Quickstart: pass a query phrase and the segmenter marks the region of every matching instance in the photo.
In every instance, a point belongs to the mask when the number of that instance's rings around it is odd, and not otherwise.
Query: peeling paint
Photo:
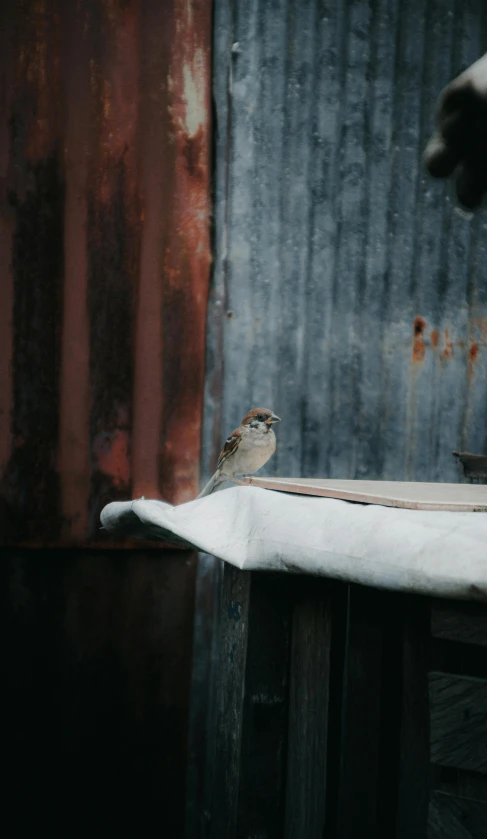
[[[202,50],[196,50],[193,61],[191,65],[185,64],[183,71],[184,96],[186,107],[184,122],[186,132],[190,137],[194,136],[205,123],[206,115],[205,103],[206,97],[206,85],[205,72],[206,66],[205,57]]]

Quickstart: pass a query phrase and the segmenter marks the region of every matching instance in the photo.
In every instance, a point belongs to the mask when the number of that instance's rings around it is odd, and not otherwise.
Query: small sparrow
[[[275,451],[276,447],[276,439],[272,426],[281,420],[271,410],[262,408],[254,408],[245,415],[240,425],[227,439],[219,457],[216,472],[198,496],[200,498],[211,494],[217,486],[229,480],[244,486],[244,482],[237,479],[236,474],[244,475],[256,472],[268,461]]]

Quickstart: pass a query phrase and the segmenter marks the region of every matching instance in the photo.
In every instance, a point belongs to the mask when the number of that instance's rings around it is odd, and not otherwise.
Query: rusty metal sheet
[[[101,3],[52,0],[5,1],[0,12],[1,54],[0,185],[0,541],[4,544],[84,544],[98,539],[99,511],[108,501],[143,494],[179,503],[198,492],[206,314],[210,265],[210,84],[211,2],[195,0],[105,0]]]

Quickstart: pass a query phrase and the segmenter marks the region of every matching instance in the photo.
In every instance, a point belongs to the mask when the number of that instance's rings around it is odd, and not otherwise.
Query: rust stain
[[[88,152],[93,143],[92,128],[93,110],[90,98],[90,73],[87,40],[83,33],[85,21],[78,7],[73,14],[68,41],[64,47],[77,56],[76,62],[68,62],[63,78],[66,106],[65,162],[66,175],[65,226],[65,264],[61,358],[60,417],[58,463],[64,524],[63,533],[80,542],[86,535],[88,524],[91,467],[89,438],[90,398],[89,363],[90,357],[88,312],[87,307],[88,278],[87,241],[87,204]]]
[[[94,111],[93,128],[95,134],[94,149],[88,174],[88,287],[91,354],[90,371],[91,393],[91,433],[95,436],[92,445],[94,466],[91,503],[96,517],[103,504],[119,495],[122,485],[129,494],[131,485],[131,460],[120,441],[126,441],[128,447],[133,408],[132,402],[134,363],[134,308],[139,270],[141,230],[138,170],[138,147],[140,127],[138,121],[140,39],[139,22],[141,4],[129,4],[125,10],[117,3],[102,3],[94,12],[93,26],[99,26],[103,33],[103,48],[89,65],[88,75]],[[109,439],[111,455],[99,458],[99,439]]]
[[[1,272],[0,281],[0,480],[11,455],[11,417],[13,402],[12,361],[11,357],[13,336],[12,322],[14,293],[13,288],[13,278],[11,266],[11,258],[13,238],[13,227],[10,219],[1,216],[0,221],[0,268]]]
[[[469,345],[468,354],[468,374],[469,378],[473,378],[475,375],[475,364],[478,358],[479,352],[479,345],[477,341],[471,340]]]
[[[14,296],[12,264],[12,254],[14,230],[14,216],[8,195],[11,184],[10,170],[11,140],[9,121],[3,117],[0,121],[0,481],[11,454],[11,417],[13,402],[12,357],[13,328],[12,327]],[[13,47],[14,23],[11,14],[6,13],[0,28],[0,56],[2,57],[1,78],[2,85],[1,96],[2,109],[5,115],[11,113],[14,91],[14,70]]]
[[[156,246],[163,203],[162,190],[150,186],[151,173],[148,168],[145,172],[147,189],[144,225],[142,231],[140,273],[137,301],[135,347],[135,365],[133,431],[133,497],[161,498],[159,488],[159,459],[162,407],[162,323],[161,319],[162,289],[159,260]]]
[[[438,348],[439,340],[439,333],[438,329],[434,329],[431,333],[431,344],[434,349]]]
[[[469,348],[468,354],[469,360],[472,364],[475,363],[478,357],[479,351],[479,346],[477,342],[476,341],[472,341]]]
[[[487,342],[487,316],[485,317],[475,317],[471,319],[471,323],[472,327],[475,331],[478,336],[479,342],[483,344]]]
[[[40,161],[49,154],[59,135],[61,109],[59,60],[60,46],[60,15],[44,0],[32,0],[27,4],[19,4],[18,25],[17,36],[18,40],[16,80],[23,93],[22,107],[15,113],[15,119],[17,138],[22,138],[25,157],[32,162]]]
[[[141,272],[140,287],[144,293],[139,305],[141,312],[148,294],[148,285],[159,283],[161,304],[159,325],[156,313],[149,321],[162,338],[151,346],[157,374],[161,370],[163,400],[143,417],[141,395],[153,400],[158,396],[150,377],[150,368],[139,358],[136,379],[139,395],[135,403],[138,418],[134,428],[134,472],[141,476],[133,486],[141,486],[143,461],[147,459],[148,448],[144,451],[143,427],[153,436],[159,434],[159,455],[157,481],[160,496],[175,503],[181,503],[194,497],[198,490],[204,367],[206,315],[210,262],[210,69],[211,11],[209,6],[190,0],[176,0],[174,7],[173,29],[167,34],[167,23],[163,23],[169,43],[168,60],[165,76],[167,83],[155,100],[162,109],[151,109],[162,120],[148,133],[160,132],[162,143],[152,148],[145,165],[149,165],[153,154],[165,160],[165,182],[157,184],[148,168],[144,177],[148,187],[145,194],[145,226],[164,222],[162,259],[152,271],[152,280]],[[144,265],[153,266],[158,259],[143,242]],[[138,340],[142,347],[144,323],[139,319]],[[154,209],[162,205],[162,213],[150,222]],[[149,472],[152,484],[156,480],[153,469]]]
[[[120,489],[127,489],[130,481],[129,436],[128,432],[116,429],[111,433],[105,433],[103,432],[96,436],[93,442],[92,451],[95,462],[96,469],[102,474],[110,478],[115,488]]]
[[[151,33],[146,39],[155,52],[147,60],[142,66],[142,96],[139,105],[142,143],[140,157],[143,220],[136,332],[133,451],[133,494],[160,497],[178,503],[194,497],[198,490],[206,313],[210,260],[209,220],[210,216],[209,168],[211,11],[209,6],[190,0],[175,0],[171,22],[162,7],[151,19]],[[155,74],[163,81],[154,85]]]
[[[141,221],[140,266],[137,290],[133,399],[132,468],[132,497],[169,498],[159,487],[159,471],[164,393],[163,374],[163,333],[162,314],[164,285],[167,281],[163,274],[161,246],[167,236],[167,220],[171,213],[171,201],[168,194],[172,171],[172,160],[168,152],[168,90],[169,42],[173,39],[174,21],[159,3],[150,19],[144,16],[141,21],[141,36],[148,49],[140,69],[139,129],[140,133],[139,168],[141,203],[140,217]]]
[[[206,139],[204,130],[201,125],[194,136],[187,136],[183,142],[181,151],[186,163],[188,174],[191,178],[204,179],[207,174],[207,168],[204,164],[204,146]]]
[[[424,334],[426,327],[426,321],[419,315],[414,319],[413,332],[413,351],[412,355],[413,359],[413,363],[420,363],[424,361],[426,349]]]
[[[442,358],[445,360],[451,360],[454,356],[454,346],[453,342],[450,338],[448,330],[445,330],[444,337],[444,344],[442,352]]]

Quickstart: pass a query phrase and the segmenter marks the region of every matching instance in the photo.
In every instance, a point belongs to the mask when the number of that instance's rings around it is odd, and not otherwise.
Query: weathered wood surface
[[[487,680],[461,677],[439,673],[430,673],[429,679],[430,713],[431,734],[430,739],[431,761],[436,764],[487,773]]]
[[[432,782],[432,787],[439,791],[464,798],[470,798],[487,803],[487,775],[472,771],[464,770],[460,770],[448,767],[433,767],[435,776]]]
[[[332,629],[330,584],[324,580],[302,579],[296,588],[293,616],[290,668],[289,726],[287,764],[287,781],[285,839],[322,839],[324,829],[327,768],[327,745],[330,678],[330,653]]]
[[[275,574],[253,574],[250,597],[247,660],[243,714],[238,797],[238,818],[237,839],[246,839],[250,836],[282,839],[286,796],[286,758],[289,687],[289,660],[291,625],[291,602],[293,587],[288,578]]]
[[[223,563],[212,556],[199,554],[195,595],[195,615],[192,656],[192,673],[190,689],[190,712],[188,746],[188,769],[186,789],[186,814],[185,839],[206,839],[208,818],[207,794],[210,789],[215,765],[214,744],[216,701],[216,676],[219,670],[219,639],[221,586],[220,585]]]
[[[347,626],[343,680],[341,687],[342,704],[341,717],[341,736],[339,772],[339,783],[336,822],[337,836],[343,839],[353,836],[366,835],[382,837],[378,804],[380,787],[381,753],[383,717],[388,713],[383,703],[384,608],[385,598],[375,590],[349,586]],[[334,720],[333,724],[339,724],[339,720]]]
[[[401,641],[402,675],[400,689],[400,749],[398,767],[397,839],[424,839],[426,835],[430,774],[429,759],[429,706],[428,683],[429,643],[429,609],[427,601],[420,598],[408,597],[404,599],[401,623]]]
[[[219,675],[217,681],[217,705],[215,770],[212,789],[209,834],[212,839],[223,839],[236,836],[238,817],[238,799],[240,775],[240,762],[243,716],[243,709],[248,636],[248,622],[251,582],[251,574],[224,564],[220,613],[220,634]]]
[[[310,578],[243,572],[225,565],[221,620],[221,678],[217,692],[219,720],[209,836],[213,839],[302,839],[345,839],[366,834],[381,839],[437,839],[443,821],[454,826],[462,817],[468,839],[477,839],[478,806],[452,804],[450,800],[487,799],[487,679],[474,677],[487,671],[480,646],[431,637],[431,609],[438,605],[425,599]],[[463,606],[445,606],[445,614],[458,616]],[[430,672],[432,664],[443,672]]]
[[[181,837],[183,832],[187,733],[192,629],[195,556],[179,552],[6,550],[0,552],[2,699],[2,756],[4,780],[2,790],[1,835],[24,839],[38,832],[40,824],[50,836],[84,839],[88,836]]]
[[[431,797],[428,820],[428,839],[484,839],[487,834],[487,803],[465,798],[454,796],[440,792],[434,792]]]
[[[431,613],[431,633],[433,637],[465,643],[487,646],[487,609],[475,604],[469,604],[468,606],[452,608],[450,604],[438,604],[433,607]]]

